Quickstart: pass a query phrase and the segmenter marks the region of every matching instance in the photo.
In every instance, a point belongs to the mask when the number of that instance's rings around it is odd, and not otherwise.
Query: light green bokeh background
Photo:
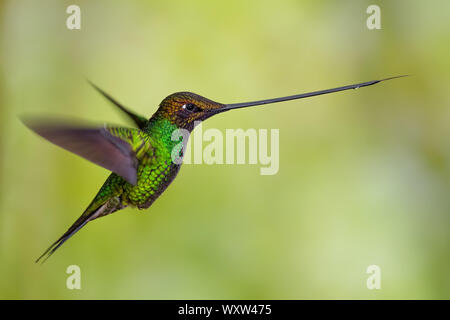
[[[311,299],[450,298],[450,144],[450,34],[450,1],[150,1],[107,1],[13,0],[0,2],[1,44],[0,113],[0,298],[57,299],[93,298],[200,299]],[[50,114],[104,122],[127,123],[84,79],[89,78],[131,108],[150,117],[166,94],[186,89],[218,101],[230,103],[300,93],[406,73],[414,76],[348,92],[227,113],[207,121],[202,128],[280,129],[280,170],[276,176],[261,176],[255,165],[186,165],[164,195],[146,212],[132,208],[89,224],[42,266],[34,264],[34,259],[81,214],[107,176],[108,172],[37,137],[22,125],[17,116],[24,114]],[[76,32],[66,29],[66,6],[76,3],[81,7],[82,29]],[[82,267],[82,290],[67,290],[65,269],[73,263]],[[366,29],[367,5],[377,4],[381,6],[382,30]],[[379,264],[382,272],[381,290],[366,289],[366,267]]]

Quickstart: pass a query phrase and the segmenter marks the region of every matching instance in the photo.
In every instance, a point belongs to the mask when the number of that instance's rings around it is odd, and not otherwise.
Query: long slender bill
[[[321,95],[352,89],[356,89],[373,85],[383,81],[409,76],[407,75],[401,75],[387,78],[379,80],[375,80],[361,83],[350,85],[329,89],[300,94],[282,97],[270,99],[248,102],[231,104],[227,104],[222,108],[219,109],[220,112],[235,109],[274,103],[311,97]]]

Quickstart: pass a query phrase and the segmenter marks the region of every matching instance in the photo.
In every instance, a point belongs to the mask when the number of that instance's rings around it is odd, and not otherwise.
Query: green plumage
[[[181,141],[171,141],[172,132],[178,128],[165,119],[152,119],[144,130],[120,127],[106,127],[105,129],[114,136],[126,141],[131,147],[135,154],[139,164],[137,168],[137,184],[133,185],[115,173],[111,174],[85,212],[88,214],[95,211],[109,200],[115,197],[119,197],[123,207],[128,206],[137,207],[141,209],[146,208],[162,193],[162,189],[178,170],[178,166],[173,163],[171,155],[173,147]]]
[[[114,135],[128,141],[135,151],[139,164],[137,168],[137,185],[132,185],[113,172],[108,179],[93,202],[95,204],[94,208],[104,203],[106,194],[110,197],[120,196],[123,205],[137,207],[141,209],[149,207],[164,190],[177,172],[178,172],[179,166],[173,163],[171,154],[174,146],[181,141],[171,141],[172,132],[177,129],[176,125],[165,119],[152,119],[143,130],[123,128],[109,128],[108,130]]]

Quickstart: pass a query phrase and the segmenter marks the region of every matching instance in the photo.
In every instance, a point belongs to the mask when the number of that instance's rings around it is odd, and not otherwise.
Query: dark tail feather
[[[89,217],[85,217],[84,221],[79,221],[77,220],[69,229],[66,233],[65,233],[55,242],[34,262],[37,263],[42,260],[41,264],[42,263],[44,263],[61,245],[71,237],[78,231],[89,221]]]
[[[95,198],[92,203],[88,207],[85,211],[72,225],[65,233],[44,252],[35,262],[38,263],[42,259],[42,263],[44,263],[59,247],[77,232],[96,216],[99,212],[105,205],[93,205]]]

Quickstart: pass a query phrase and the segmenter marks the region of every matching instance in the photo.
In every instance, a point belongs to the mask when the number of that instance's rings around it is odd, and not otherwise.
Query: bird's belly
[[[157,165],[139,165],[137,174],[138,180],[137,185],[126,184],[124,188],[124,195],[129,205],[138,207],[140,209],[144,209],[149,207],[163,192],[170,184],[176,176],[181,166],[173,164],[168,164],[165,162]]]

